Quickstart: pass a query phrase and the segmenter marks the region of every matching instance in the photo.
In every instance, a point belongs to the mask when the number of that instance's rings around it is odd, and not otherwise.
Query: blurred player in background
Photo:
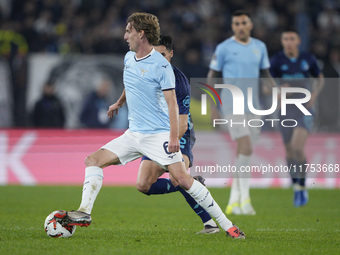
[[[145,156],[143,156],[137,179],[137,187],[139,191],[148,195],[172,193],[173,192],[180,191],[190,206],[201,219],[205,228],[197,233],[215,233],[220,232],[219,228],[209,214],[184,190],[177,183],[170,174],[170,179],[164,178],[157,178],[164,173],[164,169],[156,163]],[[192,119],[189,111],[190,107],[190,87],[189,82],[185,75],[177,68],[174,66],[170,65],[166,68],[172,68],[174,72],[176,81],[176,86],[175,90],[179,109],[179,134],[180,148],[183,155],[186,170],[193,165],[193,159],[192,148],[196,140],[194,130]],[[173,56],[173,44],[171,36],[162,36],[161,34],[158,46],[154,46],[155,50],[162,54],[170,63]],[[201,177],[194,177],[194,179],[199,180],[203,184],[204,179]]]
[[[304,150],[308,135],[313,125],[314,115],[314,111],[313,107],[318,96],[324,85],[324,77],[319,68],[315,57],[311,54],[299,51],[300,38],[297,32],[293,29],[286,29],[281,36],[281,42],[284,50],[271,57],[271,66],[270,71],[274,78],[281,78],[281,86],[303,87],[311,90],[311,85],[308,79],[301,80],[301,78],[317,77],[316,86],[312,89],[310,101],[305,106],[313,115],[304,115],[296,106],[291,104],[287,105],[287,115],[283,117],[286,119],[293,119],[297,121],[297,127],[286,127],[280,126],[280,128],[285,146],[287,163],[291,170],[296,169],[296,171],[291,171],[291,176],[293,184],[294,194],[294,206],[299,207],[305,205],[308,201],[308,193],[305,186],[306,170],[306,158]],[[300,93],[294,93],[287,96],[290,98],[299,98],[304,95]],[[281,113],[279,118],[283,119]]]
[[[106,79],[102,79],[96,82],[95,89],[87,97],[85,101],[80,115],[80,119],[83,125],[87,128],[108,128],[110,124],[110,119],[107,118],[107,109],[109,106],[108,97],[112,88],[112,85],[110,81]]]
[[[36,103],[33,112],[33,123],[35,127],[43,128],[63,128],[65,124],[65,115],[63,107],[61,101],[57,96],[55,90],[55,86],[52,81],[48,81],[43,87],[43,93],[40,99]]]
[[[245,97],[245,102],[247,102],[247,90],[249,87],[253,89],[253,104],[255,109],[259,109],[259,84],[258,77],[268,78],[264,85],[270,88],[275,85],[269,71],[270,64],[268,57],[266,45],[261,41],[250,36],[253,25],[249,14],[241,9],[232,14],[232,19],[231,24],[234,35],[228,39],[219,44],[216,49],[210,64],[210,69],[208,75],[208,79],[220,77],[221,72],[225,82],[239,87],[242,90]],[[236,173],[233,179],[229,201],[226,210],[226,214],[236,214],[255,215],[256,213],[252,205],[249,192],[250,186],[250,173]],[[248,166],[250,163],[253,147],[260,133],[260,128],[240,124],[230,125],[230,121],[228,121],[228,128],[231,138],[237,142],[237,157],[235,163],[238,170],[243,166]],[[221,96],[223,104],[221,111],[224,119],[231,120],[238,123],[243,122],[247,123],[249,119],[257,119],[258,117],[250,112],[247,106],[245,106],[245,115],[233,115],[233,102],[231,93],[226,89],[221,89]],[[215,108],[212,108],[212,117],[220,118]]]
[[[226,217],[205,186],[191,177],[186,170],[179,143],[179,119],[178,108],[175,91],[175,76],[169,62],[151,46],[158,43],[160,34],[158,18],[152,14],[144,13],[134,13],[128,17],[124,38],[127,42],[130,50],[125,56],[123,78],[125,88],[121,96],[116,103],[110,106],[107,115],[112,118],[127,101],[129,113],[129,128],[124,134],[108,143],[98,150],[87,157],[85,161],[86,168],[81,203],[77,211],[70,211],[60,216],[59,220],[63,226],[75,225],[84,226],[90,225],[92,221],[91,214],[95,200],[102,186],[103,180],[103,168],[112,165],[125,164],[139,158],[144,155],[167,169],[180,186],[194,198],[208,213],[212,215],[226,232],[228,237],[245,239],[245,234]]]

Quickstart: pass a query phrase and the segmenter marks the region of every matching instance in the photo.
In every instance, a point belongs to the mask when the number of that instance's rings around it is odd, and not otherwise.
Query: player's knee
[[[169,175],[171,183],[176,187],[179,185],[177,181],[173,178],[171,174],[170,173],[170,177]]]
[[[150,188],[150,185],[148,183],[137,181],[136,186],[137,190],[142,193],[147,194]]]
[[[245,147],[241,147],[239,150],[239,154],[246,155],[244,156],[248,156],[252,155],[253,151],[251,146],[243,146]]]
[[[288,158],[292,158],[293,156],[292,149],[290,148],[286,148],[286,157]]]
[[[251,146],[247,148],[244,155],[250,155],[248,156],[252,155],[253,151]]]
[[[178,185],[185,190],[189,190],[191,188],[192,182],[190,178],[182,177],[178,179],[177,178]]]
[[[292,147],[292,151],[291,149],[292,154],[295,159],[299,160],[304,158],[304,151],[300,148]]]
[[[99,162],[100,161],[93,156],[94,155],[90,155],[86,157],[85,160],[85,165],[86,167],[93,166],[98,166]]]

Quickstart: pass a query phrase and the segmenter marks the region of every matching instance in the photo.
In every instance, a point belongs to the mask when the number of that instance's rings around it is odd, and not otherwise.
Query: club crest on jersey
[[[257,49],[253,49],[254,54],[257,56],[261,55],[260,54],[259,50]]]
[[[280,68],[281,70],[282,71],[287,71],[289,68],[287,64],[283,64],[283,66],[282,64]]]
[[[145,70],[141,68],[140,69],[142,73],[141,72],[141,77],[144,77],[144,74],[150,71],[146,70]]]
[[[188,94],[185,98],[185,100],[184,98],[182,104],[183,102],[183,106],[186,106],[184,107],[189,108],[190,104],[190,97]]]
[[[301,69],[305,71],[308,71],[309,67],[309,65],[307,61],[306,60],[302,60],[301,63]]]

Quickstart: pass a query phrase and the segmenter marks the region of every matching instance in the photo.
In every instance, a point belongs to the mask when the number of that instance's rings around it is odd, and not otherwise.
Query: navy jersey
[[[194,138],[193,122],[189,111],[190,107],[190,87],[189,82],[187,78],[179,69],[174,66],[172,66],[175,76],[175,88],[178,106],[179,108],[179,114],[188,114],[188,128],[184,136],[188,136],[188,137],[192,136]]]
[[[280,82],[283,83],[288,82],[291,86],[298,87],[302,87],[310,90],[310,86],[311,86],[309,81],[301,78],[318,77],[321,72],[316,59],[313,55],[305,52],[300,52],[298,58],[289,58],[285,55],[283,50],[275,55],[271,59],[271,63],[270,72],[274,78],[281,78]]]

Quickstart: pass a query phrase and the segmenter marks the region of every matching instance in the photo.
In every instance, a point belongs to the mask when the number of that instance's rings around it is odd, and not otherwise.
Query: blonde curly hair
[[[139,32],[143,30],[148,41],[151,45],[154,45],[158,43],[160,36],[160,29],[159,22],[158,18],[154,15],[149,13],[136,12],[129,16],[126,23],[130,23],[134,28],[137,32]]]

